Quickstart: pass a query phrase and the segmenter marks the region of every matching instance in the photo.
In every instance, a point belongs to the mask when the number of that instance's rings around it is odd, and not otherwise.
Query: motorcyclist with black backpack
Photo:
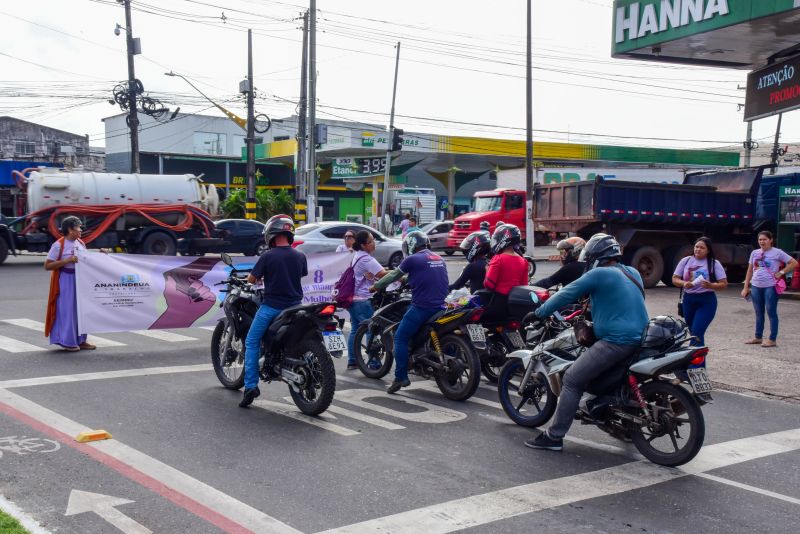
[[[620,264],[622,257],[621,247],[614,237],[600,233],[594,235],[586,244],[580,258],[587,265],[585,274],[559,291],[535,311],[537,317],[545,318],[566,305],[574,303],[585,295],[590,297],[594,331],[597,341],[586,350],[565,373],[561,392],[553,421],[549,428],[537,437],[526,441],[526,446],[536,449],[562,450],[564,438],[572,423],[582,395],[589,383],[605,371],[630,357],[640,346],[642,334],[649,320],[644,300],[644,292],[641,277],[635,269]]]

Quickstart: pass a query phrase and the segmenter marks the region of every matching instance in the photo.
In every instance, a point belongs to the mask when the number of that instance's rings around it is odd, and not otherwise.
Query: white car
[[[296,229],[294,244],[296,249],[306,254],[334,252],[339,245],[343,244],[343,237],[346,231],[350,230],[356,233],[362,230],[371,232],[376,241],[376,247],[373,256],[383,265],[391,269],[396,268],[403,259],[402,240],[388,237],[373,229],[363,224],[334,221],[302,225]]]

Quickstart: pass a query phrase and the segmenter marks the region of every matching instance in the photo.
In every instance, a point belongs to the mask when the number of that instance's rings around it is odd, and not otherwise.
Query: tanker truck
[[[176,254],[178,239],[186,240],[199,249],[216,244],[222,240],[215,238],[212,216],[216,214],[219,204],[216,187],[203,185],[201,178],[190,174],[180,175],[126,174],[72,171],[44,168],[15,172],[16,183],[27,194],[27,214],[0,226],[0,264],[11,254],[22,252],[47,252],[54,241],[60,237],[59,227],[64,218],[71,215],[78,216],[84,223],[83,240],[89,248],[108,248],[132,253],[170,255]]]

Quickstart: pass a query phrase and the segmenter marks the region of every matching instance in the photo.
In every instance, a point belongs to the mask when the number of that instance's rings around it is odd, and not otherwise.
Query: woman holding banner
[[[75,265],[78,261],[77,251],[86,249],[85,244],[80,240],[82,223],[78,217],[70,216],[62,221],[61,228],[62,237],[51,246],[44,265],[45,269],[51,272],[51,278],[45,326],[45,336],[50,336],[50,344],[60,345],[64,350],[72,352],[96,349],[94,345],[88,343],[86,334],[79,334],[77,320],[77,305],[75,275]]]

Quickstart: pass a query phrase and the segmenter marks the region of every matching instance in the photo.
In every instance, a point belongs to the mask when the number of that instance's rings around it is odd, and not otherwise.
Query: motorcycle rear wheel
[[[685,464],[696,456],[703,444],[705,432],[704,418],[700,406],[691,394],[683,387],[656,380],[640,386],[640,391],[650,409],[650,416],[656,415],[653,425],[640,426],[630,422],[629,432],[634,445],[644,457],[656,464],[673,467]],[[690,427],[686,439],[682,436],[680,431],[685,430],[685,424]]]
[[[521,359],[514,358],[509,360],[502,368],[498,382],[498,393],[501,406],[510,419],[520,426],[529,427],[538,427],[543,425],[551,419],[556,409],[557,399],[543,374],[539,373],[532,373],[528,383],[525,388],[519,387],[525,374],[525,368]],[[523,394],[519,393],[522,388]]]
[[[298,392],[293,387],[289,387],[290,394],[295,404],[304,414],[314,416],[321,414],[329,407],[333,399],[336,385],[335,369],[331,356],[320,341],[312,339],[305,339],[293,352],[293,357],[306,360],[308,364],[292,368],[293,372],[305,375],[307,382]]]
[[[391,331],[371,338],[368,344],[369,335],[367,335],[370,327],[370,322],[365,322],[358,326],[354,340],[354,345],[355,359],[361,371],[367,378],[380,379],[386,375],[391,369],[393,362],[393,337]]]
[[[211,357],[213,368],[218,379],[225,388],[237,390],[243,387],[244,383],[244,363],[245,351],[244,340],[236,338],[235,332],[231,332],[232,346],[229,348],[235,352],[234,358],[230,359],[226,358],[228,347],[226,347],[226,331],[233,328],[225,318],[217,323],[212,335],[211,342]]]
[[[464,367],[460,372],[446,370],[437,373],[436,382],[440,390],[447,399],[458,401],[465,401],[475,393],[480,383],[480,358],[471,345],[461,336],[454,334],[448,334],[440,338],[441,351],[446,357],[451,356],[451,365],[459,364]]]

